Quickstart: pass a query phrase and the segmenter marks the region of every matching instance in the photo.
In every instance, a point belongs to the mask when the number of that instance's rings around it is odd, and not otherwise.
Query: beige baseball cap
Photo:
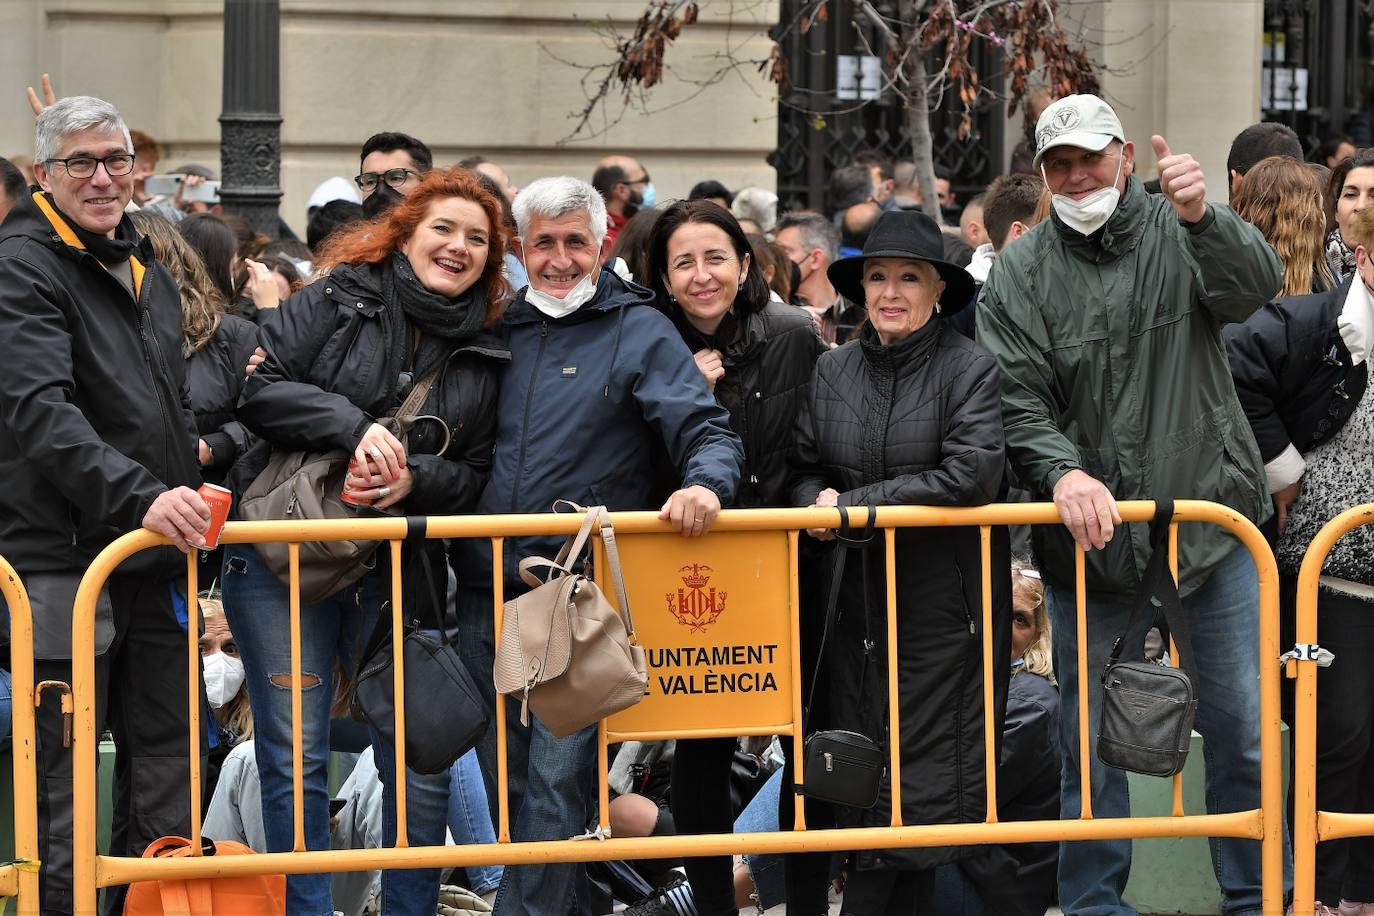
[[[1111,106],[1097,96],[1082,94],[1068,96],[1054,102],[1044,110],[1037,123],[1036,134],[1036,151],[1033,164],[1038,171],[1046,151],[1059,146],[1073,146],[1099,152],[1114,140],[1125,142],[1124,133],[1119,119]]]

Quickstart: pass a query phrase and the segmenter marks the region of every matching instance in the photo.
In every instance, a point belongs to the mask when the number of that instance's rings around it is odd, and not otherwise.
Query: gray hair
[[[839,258],[840,232],[833,222],[820,214],[812,213],[790,213],[783,216],[776,225],[774,234],[788,228],[797,228],[803,246],[808,252],[819,247],[830,264]]]
[[[607,213],[605,203],[600,193],[590,184],[569,175],[539,179],[525,186],[514,199],[512,209],[519,236],[523,239],[529,231],[532,219],[537,216],[552,219],[576,210],[587,212],[591,232],[597,245],[601,244],[607,233]]]
[[[44,110],[37,120],[35,150],[35,160],[44,163],[59,156],[62,144],[66,137],[72,134],[91,129],[119,132],[123,138],[126,150],[133,153],[133,145],[127,126],[117,109],[106,101],[90,96],[72,96],[61,99]]]

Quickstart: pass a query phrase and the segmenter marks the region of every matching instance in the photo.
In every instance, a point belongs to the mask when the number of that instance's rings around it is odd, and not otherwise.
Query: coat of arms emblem
[[[716,621],[725,608],[727,593],[709,586],[711,567],[699,564],[680,567],[681,580],[685,586],[665,595],[669,612],[683,625],[688,627],[694,632],[702,632]]]

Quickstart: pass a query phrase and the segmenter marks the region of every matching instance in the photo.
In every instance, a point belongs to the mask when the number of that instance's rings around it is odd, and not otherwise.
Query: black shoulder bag
[[[404,671],[406,767],[420,773],[433,775],[446,770],[481,739],[489,726],[489,716],[479,688],[447,637],[443,610],[446,604],[438,594],[431,594],[438,637],[422,629],[419,619],[409,619],[401,636]],[[395,703],[391,619],[385,605],[361,658],[351,708],[355,719],[373,724],[386,742],[395,743]],[[408,517],[408,540],[415,545],[426,580],[434,587],[429,558],[424,551],[425,517]]]
[[[1173,500],[1159,500],[1150,529],[1151,556],[1124,632],[1117,637],[1102,675],[1103,694],[1096,754],[1105,765],[1145,775],[1168,777],[1182,771],[1186,762],[1197,703],[1192,676],[1195,660],[1185,613],[1168,562],[1168,536],[1173,513]],[[1179,654],[1180,667],[1175,668],[1147,661],[1119,661],[1127,638],[1142,647],[1144,632],[1162,609]]]
[[[882,778],[886,770],[886,758],[877,742],[860,733],[846,730],[822,730],[810,733],[805,739],[802,793],[809,798],[857,808],[873,808],[878,800]],[[820,671],[824,663],[826,643],[836,616],[846,558],[852,549],[867,541],[852,539],[847,509],[841,508],[841,527],[837,535],[836,554],[820,648],[803,715],[803,730],[814,708]],[[876,516],[875,507],[868,505],[865,526],[871,529]]]

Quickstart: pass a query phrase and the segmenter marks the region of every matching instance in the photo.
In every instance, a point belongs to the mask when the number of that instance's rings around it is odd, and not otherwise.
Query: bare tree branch
[[[924,208],[937,215],[930,115],[950,97],[957,98],[960,139],[970,135],[975,110],[1004,97],[1012,114],[1037,84],[1045,84],[1052,95],[1100,91],[1100,72],[1110,72],[1087,53],[1080,19],[1076,35],[1066,29],[1059,8],[1082,0],[899,0],[897,16],[884,16],[870,0],[855,0],[855,24],[872,28],[856,28],[858,50],[881,61],[880,96],[898,95],[905,106]],[[600,134],[617,124],[633,104],[646,111],[648,94],[666,78],[665,53],[685,28],[696,23],[700,5],[692,0],[648,0],[632,34],[623,35],[609,22],[603,32],[614,56],[608,63],[580,66],[586,105],[573,115],[575,126],[567,139],[579,138],[595,128],[600,113]],[[778,87],[780,107],[814,114],[818,129],[825,126],[825,117],[855,111],[870,100],[843,106],[832,94],[788,85],[788,63],[776,39],[768,58],[744,58],[740,49],[766,31],[761,22],[737,31],[738,0],[729,0],[725,47],[710,58],[715,65],[704,77],[680,80],[697,88],[689,98],[748,66]],[[773,30],[773,35],[804,34],[830,18],[832,0],[809,0],[799,4],[790,19]],[[980,41],[1000,49],[1001,72],[989,75],[1005,80],[1005,90],[997,90],[975,64],[974,48]],[[622,106],[613,116],[609,110],[616,95]]]

